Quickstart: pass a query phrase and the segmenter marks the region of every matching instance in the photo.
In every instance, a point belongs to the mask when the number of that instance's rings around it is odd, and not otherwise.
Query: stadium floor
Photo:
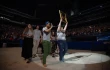
[[[59,62],[58,59],[59,57],[54,58],[50,56],[47,57],[47,65],[49,65],[45,68],[42,66],[40,58],[39,57],[41,56],[34,58],[33,57],[33,62],[32,62],[29,64],[27,64],[25,60],[21,57],[21,48],[19,47],[12,47],[8,48],[0,48],[0,70],[110,70],[110,65],[109,67],[110,63],[110,57],[109,57],[105,55],[104,56],[104,52],[97,51],[81,50],[68,50],[68,52],[65,57],[65,62],[63,63]]]

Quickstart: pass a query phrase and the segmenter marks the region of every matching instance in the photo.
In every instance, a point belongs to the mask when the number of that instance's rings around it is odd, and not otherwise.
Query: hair
[[[24,29],[23,34],[27,33],[29,30],[28,26],[29,24],[28,24],[26,28]],[[30,29],[33,33],[33,30],[32,25]],[[32,24],[30,24],[30,25],[31,25]]]

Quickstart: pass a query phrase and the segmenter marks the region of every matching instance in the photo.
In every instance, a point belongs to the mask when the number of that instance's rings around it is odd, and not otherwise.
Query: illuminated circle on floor
[[[92,64],[99,63],[106,62],[110,60],[110,57],[102,54],[94,53],[80,52],[78,53],[76,53],[65,55],[64,60],[65,58],[65,63],[69,63],[80,64]],[[59,60],[59,57],[56,57],[57,60]]]

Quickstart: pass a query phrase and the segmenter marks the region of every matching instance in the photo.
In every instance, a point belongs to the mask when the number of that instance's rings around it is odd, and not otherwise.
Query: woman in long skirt
[[[22,56],[26,61],[27,59],[27,63],[30,63],[32,60],[32,55],[33,41],[33,29],[31,25],[32,24],[28,24],[28,25],[23,32],[24,40],[22,50]]]

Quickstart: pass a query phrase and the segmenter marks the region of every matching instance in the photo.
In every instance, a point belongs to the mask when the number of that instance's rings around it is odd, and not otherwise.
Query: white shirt
[[[34,38],[32,39],[36,40],[40,40],[41,32],[40,30],[36,29],[34,31],[34,36],[33,34]]]
[[[46,29],[47,31],[47,27],[44,27],[43,29],[43,40],[50,41],[51,32],[48,33],[44,32]]]
[[[60,31],[58,31],[57,34],[57,40],[66,40],[66,34]]]
[[[33,34],[33,33],[29,28],[29,31],[26,33],[30,36],[34,35]]]

